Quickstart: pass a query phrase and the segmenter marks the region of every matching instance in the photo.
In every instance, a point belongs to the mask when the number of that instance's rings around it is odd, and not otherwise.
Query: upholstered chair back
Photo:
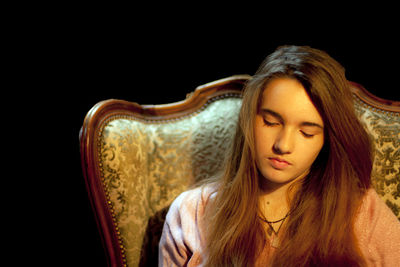
[[[353,92],[354,102],[356,113],[373,141],[374,153],[375,151],[372,174],[372,183],[377,192],[396,216],[400,219],[400,102],[381,99],[373,95],[360,85],[355,83],[351,83]]]
[[[158,243],[166,213],[171,202],[182,192],[203,178],[212,176],[218,172],[234,133],[241,104],[241,93],[244,83],[252,77],[245,75],[237,75],[200,86],[183,101],[164,105],[142,105],[120,100],[108,100],[98,103],[88,112],[80,133],[82,166],[88,192],[99,227],[110,266],[157,266]],[[400,111],[399,102],[385,101],[372,96],[359,85],[352,83],[355,107],[358,115],[374,140],[376,148],[373,176],[374,186],[390,208],[400,219],[400,139]]]

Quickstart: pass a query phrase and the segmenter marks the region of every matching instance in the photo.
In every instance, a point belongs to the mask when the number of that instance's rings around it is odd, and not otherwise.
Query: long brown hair
[[[254,265],[263,248],[268,242],[262,223],[259,219],[259,174],[255,161],[254,120],[258,111],[263,91],[269,81],[278,77],[290,77],[298,80],[304,87],[324,121],[325,129],[325,143],[307,176],[297,184],[296,191],[290,203],[291,212],[282,229],[279,247],[272,258],[272,266],[363,266],[364,262],[353,229],[354,220],[363,196],[370,185],[370,176],[372,165],[369,137],[358,120],[354,112],[351,92],[342,66],[323,51],[307,47],[285,46],[279,48],[268,57],[245,87],[238,125],[232,145],[231,153],[227,159],[224,172],[217,182],[216,188],[217,194],[207,205],[205,220],[207,225],[207,266],[250,266]]]

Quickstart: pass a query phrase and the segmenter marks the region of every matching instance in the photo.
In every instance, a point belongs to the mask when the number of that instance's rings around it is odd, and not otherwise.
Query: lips
[[[281,170],[285,169],[291,165],[292,164],[283,159],[275,157],[271,157],[267,159],[270,161],[270,162],[273,168]]]

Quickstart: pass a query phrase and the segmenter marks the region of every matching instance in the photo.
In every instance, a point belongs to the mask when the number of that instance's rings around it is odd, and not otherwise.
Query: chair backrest
[[[241,93],[244,83],[252,77],[248,75],[237,75],[200,86],[183,101],[164,105],[142,105],[120,100],[106,100],[95,105],[86,116],[80,134],[82,166],[88,191],[106,250],[110,266],[157,266],[158,244],[166,212],[173,199],[195,182],[218,172],[222,160],[235,131],[238,114],[241,104]],[[359,85],[351,82],[357,113],[374,140],[377,148],[374,165],[373,176],[374,186],[390,208],[400,219],[400,180],[399,176],[400,166],[400,102],[382,100],[372,95]]]
[[[375,152],[372,173],[372,183],[377,192],[398,218],[400,221],[400,101],[392,101],[379,98],[368,92],[365,88],[358,84],[351,82],[356,113],[373,141]]]

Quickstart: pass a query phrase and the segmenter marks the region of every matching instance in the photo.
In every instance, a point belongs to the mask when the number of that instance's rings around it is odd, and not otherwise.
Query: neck
[[[294,194],[297,190],[296,188],[298,187],[295,183],[302,180],[309,172],[308,170],[298,177],[289,181],[282,183],[278,183],[272,182],[268,179],[260,175],[259,177],[260,195],[260,199],[269,199],[275,202],[284,203],[289,206],[290,200]]]
[[[260,184],[264,185],[259,189],[261,189],[261,193],[259,197],[260,218],[264,221],[264,228],[267,234],[270,236],[274,233],[277,235],[285,219],[289,213],[290,207],[290,202],[289,197],[288,190],[291,184],[292,183],[279,186],[271,187],[273,186],[267,186],[263,183]],[[268,223],[273,222],[275,223]]]
[[[265,218],[270,221],[278,220],[282,218],[289,212],[290,208],[290,201],[294,195],[297,186],[294,184],[300,179],[295,179],[286,183],[274,183],[263,177],[260,177],[260,192],[259,199],[260,211]]]
[[[282,219],[287,217],[290,212],[290,201],[294,195],[296,191],[297,186],[295,183],[305,176],[307,173],[299,177],[288,182],[284,183],[274,183],[264,177],[260,176],[260,180],[259,184],[260,186],[259,205],[259,210],[261,218],[265,221],[280,221],[277,223],[268,223],[264,224],[267,233],[271,233],[271,228],[276,235],[277,235],[284,221]]]
[[[264,178],[262,178],[262,182],[260,182],[260,187],[261,191],[260,198],[261,199],[269,200],[274,202],[278,202],[282,204],[284,203],[288,204],[290,195],[289,189],[291,185],[292,185],[294,181],[282,184],[273,183]]]

